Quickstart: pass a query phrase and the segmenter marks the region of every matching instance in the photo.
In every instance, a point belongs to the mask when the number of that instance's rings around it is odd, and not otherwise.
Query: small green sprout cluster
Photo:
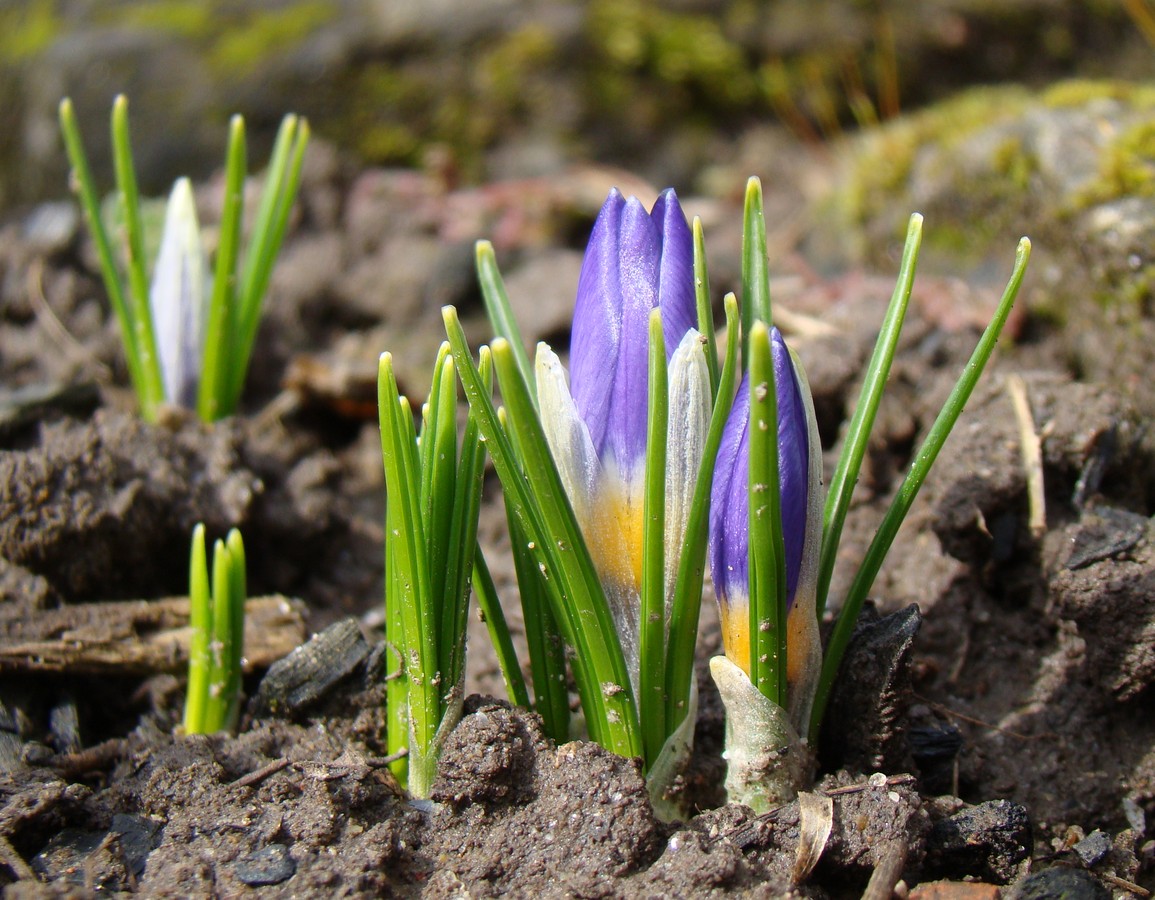
[[[150,280],[145,251],[147,243],[129,136],[127,99],[119,95],[111,112],[111,136],[117,187],[115,216],[121,241],[118,255],[105,218],[70,99],[60,102],[59,117],[76,189],[98,252],[104,283],[121,330],[130,378],[146,421],[154,421],[162,404],[184,405],[195,410],[208,423],[233,414],[240,399],[272,269],[284,238],[298,186],[309,130],[306,122],[291,115],[282,120],[247,246],[242,249],[244,190],[247,163],[244,124],[240,115],[231,119],[225,169],[225,194],[213,269],[209,269],[188,179],[178,180],[171,195],[159,255]]]
[[[245,604],[247,595],[245,557],[242,539],[239,530],[232,529],[225,540],[216,540],[213,548],[211,578],[207,558],[204,524],[198,524],[194,530],[191,549],[189,586],[190,628],[188,683],[184,716],[184,733],[189,734],[205,734],[235,730],[240,706]]]
[[[398,669],[387,685],[388,721],[387,737],[390,755],[409,751],[392,765],[417,796],[427,796],[435,776],[440,746],[461,715],[465,669],[465,635],[470,583],[473,575],[483,474],[484,455],[476,416],[469,415],[458,454],[456,374],[446,346],[438,356],[430,395],[422,410],[423,425],[418,436],[408,400],[399,394],[389,353],[380,359],[379,414],[387,496],[385,562],[387,593],[396,600],[387,606],[386,640],[396,655]]]

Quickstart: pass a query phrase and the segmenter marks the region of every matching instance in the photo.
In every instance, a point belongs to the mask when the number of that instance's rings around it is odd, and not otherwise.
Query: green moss
[[[333,136],[371,162],[412,164],[417,162],[422,140],[429,140],[431,107],[436,101],[431,87],[419,77],[379,62],[363,66],[347,83],[337,86],[337,93],[343,96],[357,96],[358,103],[343,105],[342,113],[331,126]]]
[[[318,28],[333,19],[338,13],[333,4],[320,0],[300,0],[276,8],[242,11],[226,0],[156,0],[149,3],[124,5],[107,11],[104,18],[112,24],[125,24],[154,30],[197,43],[204,52],[211,66],[222,76],[245,75],[264,61],[301,41]]]
[[[261,12],[219,32],[210,55],[210,61],[219,71],[234,72],[248,71],[264,60],[303,40],[316,29],[330,21],[338,14],[333,4],[320,0],[309,0],[280,9]]]
[[[1101,153],[1099,172],[1096,180],[1070,202],[1071,210],[1077,210],[1129,196],[1155,197],[1155,120],[1140,121],[1120,133]]]
[[[491,50],[481,56],[476,69],[479,89],[488,101],[509,110],[518,107],[524,99],[527,89],[532,89],[534,73],[548,66],[556,59],[558,51],[550,31],[540,25],[531,23],[513,31]]]
[[[606,67],[619,73],[628,73],[641,80],[652,79],[660,84],[690,88],[704,92],[716,105],[732,107],[749,103],[759,96],[756,72],[739,43],[729,37],[716,17],[671,11],[650,0],[593,0],[587,11],[587,34],[595,53]]]
[[[412,130],[401,124],[386,122],[381,122],[369,126],[362,130],[358,137],[357,146],[361,154],[370,159],[386,161],[414,161],[420,147],[420,139]]]
[[[1039,161],[1037,156],[1025,148],[1020,137],[1008,137],[996,148],[992,161],[992,169],[995,175],[1003,179],[1010,190],[1024,192],[1030,190],[1032,178],[1039,172]]]
[[[62,24],[57,15],[54,0],[32,0],[32,2],[14,4],[12,8],[0,9],[0,60],[15,63],[36,55],[49,45],[61,31]]]
[[[1069,108],[1080,107],[1096,100],[1112,100],[1124,102],[1133,107],[1155,107],[1155,86],[1125,82],[1105,80],[1070,80],[1055,85],[1042,92],[1040,99],[1044,105],[1054,108]]]
[[[158,31],[182,38],[199,42],[208,41],[219,28],[219,20],[213,3],[202,0],[154,0],[154,2],[143,4],[133,4],[116,11],[114,19],[117,23]]]
[[[896,195],[904,192],[919,151],[926,146],[949,150],[984,128],[1021,113],[1029,101],[1029,93],[1018,87],[977,88],[930,108],[864,133],[854,144],[854,154],[848,177],[841,187],[837,201],[842,218],[851,223],[861,225],[892,206]],[[1031,163],[1014,159],[1012,144],[1005,144],[997,154],[996,166],[1002,174],[1014,173],[1018,182],[1029,176]]]

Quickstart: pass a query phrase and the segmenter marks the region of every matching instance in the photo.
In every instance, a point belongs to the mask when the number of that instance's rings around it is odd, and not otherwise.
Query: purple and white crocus
[[[557,355],[545,344],[538,344],[536,363],[539,408],[548,443],[608,599],[636,692],[648,398],[649,319],[654,308],[660,312],[668,364],[669,411],[667,446],[665,553],[667,603],[670,599],[709,420],[711,401],[709,374],[696,322],[692,234],[673,190],[665,190],[648,213],[636,198],[625,199],[616,189],[611,191],[595,222],[580,275],[570,346],[570,385]]]
[[[198,224],[192,187],[187,177],[175,182],[167,204],[164,228],[150,289],[149,303],[152,316],[155,342],[167,403],[195,410],[203,361],[205,333],[212,282]]]
[[[776,384],[780,505],[785,551],[787,599],[787,681],[793,708],[798,703],[808,708],[820,661],[814,592],[822,523],[821,454],[807,383],[777,327],[771,330],[771,355]],[[750,389],[748,372],[740,386],[723,433],[712,484],[708,550],[711,573],[719,603],[725,652],[730,661],[750,675],[749,518]]]

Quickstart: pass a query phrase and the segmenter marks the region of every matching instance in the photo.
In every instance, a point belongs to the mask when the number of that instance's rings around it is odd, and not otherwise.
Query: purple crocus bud
[[[196,408],[203,353],[204,333],[208,315],[210,277],[200,234],[191,184],[187,178],[180,178],[174,185],[167,205],[164,229],[152,281],[149,300],[154,326],[154,334],[167,403]]]
[[[748,566],[749,503],[748,498],[750,396],[748,373],[741,383],[725,427],[716,463],[712,488],[708,546],[711,571],[721,611],[723,638],[727,657],[748,672],[750,647],[749,623]],[[807,536],[811,470],[808,410],[789,350],[777,328],[771,329],[771,352],[776,384],[780,501],[786,560],[787,606],[792,606],[798,586]]]
[[[668,360],[688,330],[696,326],[692,235],[673,190],[664,191],[648,214],[637,198],[626,199],[615,188],[609,195],[593,227],[580,275],[571,336],[570,357],[572,393],[579,414],[589,429],[596,452],[603,463],[612,460],[627,478],[645,456],[648,375],[649,315],[654,308],[660,309]]]
[[[693,484],[683,473],[697,471],[709,422],[710,391],[708,370],[696,330],[692,234],[673,190],[666,190],[648,213],[636,198],[625,199],[616,189],[611,191],[594,225],[580,275],[570,346],[571,386],[557,356],[544,344],[539,345],[536,364],[540,414],[550,448],[610,603],[629,664],[636,671],[638,599],[640,595],[648,397],[649,320],[655,308],[660,313],[669,368],[669,416],[667,450],[667,478],[667,572],[675,571]]]

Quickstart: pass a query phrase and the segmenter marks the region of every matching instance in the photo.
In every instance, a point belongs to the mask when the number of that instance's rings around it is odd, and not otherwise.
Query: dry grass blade
[[[1018,374],[1007,377],[1007,389],[1013,405],[1020,435],[1021,454],[1027,482],[1029,507],[1029,525],[1032,535],[1037,539],[1046,532],[1046,519],[1044,479],[1041,451],[1041,441],[1033,420],[1025,381]]]
[[[833,827],[833,798],[820,793],[802,792],[798,795],[800,815],[800,837],[792,875],[793,884],[799,884],[807,878],[817,864],[828,842]]]

